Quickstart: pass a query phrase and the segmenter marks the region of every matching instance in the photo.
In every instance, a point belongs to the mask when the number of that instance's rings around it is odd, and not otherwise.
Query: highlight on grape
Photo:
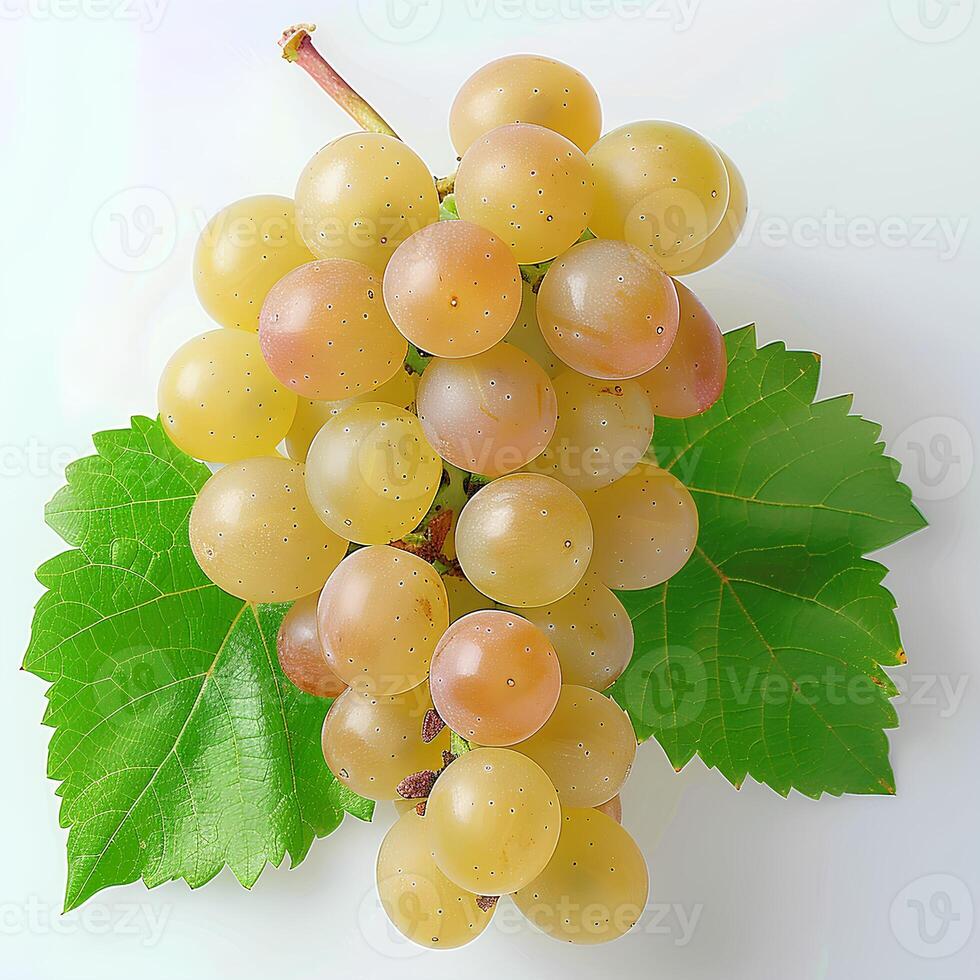
[[[449,131],[461,158],[455,177],[435,179],[420,157],[318,56],[305,27],[283,36],[285,57],[299,64],[364,127],[321,148],[299,176],[294,199],[264,194],[230,204],[203,229],[193,263],[197,294],[216,326],[178,349],[164,369],[158,393],[162,425],[180,450],[218,467],[192,506],[190,533],[194,555],[213,583],[248,602],[292,602],[278,635],[278,655],[284,675],[309,696],[333,699],[323,727],[323,762],[350,792],[395,804],[398,815],[382,844],[376,866],[379,898],[396,929],[421,946],[452,949],[484,932],[502,895],[547,936],[573,943],[605,943],[629,931],[648,902],[648,874],[643,855],[625,826],[621,798],[638,746],[629,718],[606,693],[633,656],[633,624],[614,590],[649,589],[678,573],[697,546],[698,508],[682,481],[655,463],[656,416],[687,418],[706,411],[723,392],[727,367],[719,325],[690,289],[675,279],[719,259],[735,243],[747,211],[745,188],[735,164],[707,138],[674,122],[638,121],[603,135],[600,98],[581,72],[550,58],[518,54],[486,66],[464,82],[452,106]]]

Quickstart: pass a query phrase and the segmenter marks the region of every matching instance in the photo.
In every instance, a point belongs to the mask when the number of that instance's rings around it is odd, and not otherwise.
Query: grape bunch
[[[189,539],[200,567],[218,587],[251,603],[292,603],[277,638],[282,671],[303,693],[331,700],[321,738],[326,765],[349,790],[373,801],[394,801],[398,816],[380,848],[376,875],[380,901],[397,930],[424,947],[457,948],[483,932],[505,894],[542,932],[566,942],[599,943],[621,936],[637,921],[648,897],[648,874],[642,853],[622,824],[620,797],[638,746],[628,715],[605,693],[631,661],[634,639],[630,618],[615,591],[656,587],[680,570],[695,549],[699,520],[693,497],[677,478],[654,463],[655,418],[701,414],[721,395],[727,369],[721,331],[695,295],[675,278],[704,268],[732,247],[746,215],[745,187],[733,162],[703,136],[673,122],[641,121],[601,134],[600,100],[583,74],[544,57],[514,56],[493,62],[465,81],[452,106],[449,129],[460,159],[452,196],[405,143],[386,132],[356,132],[327,143],[300,174],[294,198],[257,196],[230,205],[207,225],[197,247],[193,275],[201,304],[219,325],[181,347],[165,367],[159,389],[161,423],[177,447],[215,467],[192,508]]]

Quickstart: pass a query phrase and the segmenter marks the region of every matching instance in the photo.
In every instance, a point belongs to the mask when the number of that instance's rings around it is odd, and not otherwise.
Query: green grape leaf
[[[657,419],[653,451],[657,461],[688,485],[701,516],[697,552],[677,575],[655,589],[619,593],[635,624],[636,650],[630,666],[610,692],[630,714],[639,739],[656,738],[678,771],[696,755],[739,787],[748,775],[786,796],[793,789],[807,795],[895,792],[885,730],[898,725],[891,700],[898,692],[883,669],[905,663],[891,595],[880,585],[886,569],[862,556],[926,525],[899,477],[898,463],[884,455],[877,425],[851,414],[849,397],[815,402],[820,359],[812,353],[787,351],[781,342],[757,348],[753,326],[726,334],[730,370],[723,398],[704,415],[688,420]]]
[[[246,888],[252,886],[267,863],[301,862],[315,839],[336,829],[345,811],[368,820],[374,805],[340,790],[321,757],[320,733],[328,702],[300,693],[280,672],[274,640],[286,606],[253,606],[224,593],[205,578],[191,552],[188,536],[189,509],[210,471],[172,446],[157,421],[137,416],[129,429],[95,435],[97,454],[69,466],[66,485],[47,506],[46,520],[74,548],[41,566],[37,577],[48,590],[38,602],[24,667],[50,683],[45,723],[55,729],[50,743],[48,776],[60,782],[61,824],[69,829],[66,911],[76,907],[103,888],[143,879],[149,887],[177,878],[200,887],[227,865]]]

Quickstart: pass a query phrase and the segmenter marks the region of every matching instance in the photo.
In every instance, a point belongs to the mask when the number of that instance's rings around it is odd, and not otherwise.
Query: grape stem
[[[284,31],[279,43],[283,50],[284,59],[299,66],[343,109],[366,131],[399,138],[396,132],[366,100],[350,86],[322,56],[313,44],[310,35],[316,28],[310,24],[299,24],[291,27]]]

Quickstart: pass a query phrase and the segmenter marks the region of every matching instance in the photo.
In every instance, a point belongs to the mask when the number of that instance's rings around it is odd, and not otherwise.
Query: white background
[[[978,478],[969,479],[978,427],[978,205],[980,19],[971,0],[949,7],[916,0],[700,0],[423,0],[400,29],[382,1],[0,0],[0,235],[2,592],[0,978],[355,976],[474,976],[709,978],[966,980],[980,958],[972,901],[980,902],[977,647]],[[675,777],[655,744],[645,746],[625,795],[626,819],[651,865],[653,911],[625,941],[600,949],[563,947],[529,931],[503,909],[484,940],[458,953],[418,954],[386,936],[371,902],[374,853],[391,813],[383,806],[373,827],[348,822],[295,871],[267,869],[250,895],[226,873],[197,894],[176,882],[148,892],[138,884],[105,892],[78,913],[58,918],[66,868],[53,784],[45,779],[44,685],[18,670],[39,588],[32,570],[62,546],[42,522],[42,505],[61,483],[64,462],[90,450],[90,432],[124,425],[131,413],[154,414],[157,373],[178,343],[211,327],[193,298],[189,268],[195,238],[205,217],[235,198],[262,192],[288,193],[314,150],[352,125],[303,75],[278,59],[277,33],[295,20],[320,20],[319,45],[441,175],[453,166],[445,119],[456,87],[490,58],[525,50],[554,55],[586,71],[602,95],[608,128],[639,118],[674,118],[707,133],[741,165],[753,197],[749,232],[724,262],[689,281],[727,329],[756,320],[761,338],[823,353],[823,396],[855,391],[855,410],[878,421],[933,526],[885,553],[911,666],[899,672],[901,728],[890,735],[899,793],[895,799],[783,799],[754,784],[737,791],[696,762]],[[112,214],[129,215],[128,243]]]

